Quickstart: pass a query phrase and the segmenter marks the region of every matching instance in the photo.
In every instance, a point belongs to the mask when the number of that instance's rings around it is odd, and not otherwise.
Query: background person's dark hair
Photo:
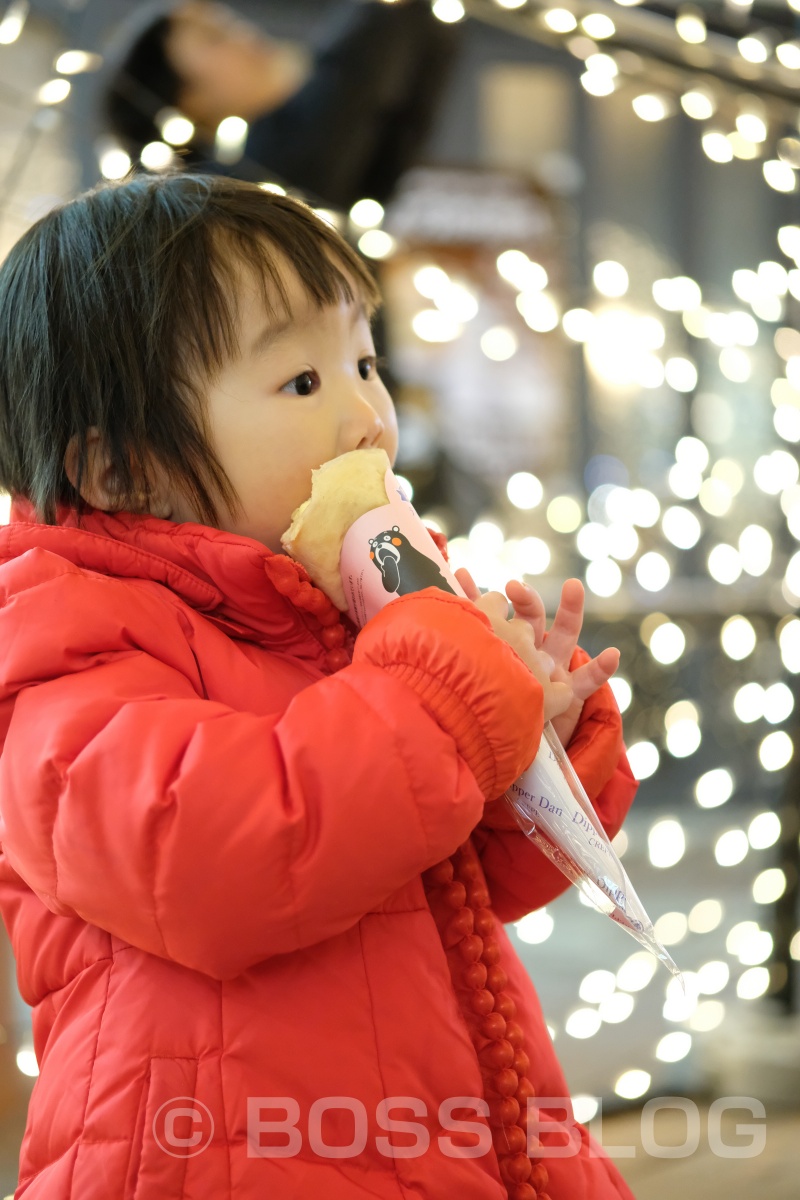
[[[96,425],[109,452],[122,508],[136,509],[136,493],[152,494],[147,457],[154,458],[210,527],[218,524],[217,497],[234,513],[240,505],[238,495],[210,445],[202,387],[238,349],[237,269],[243,265],[255,273],[268,312],[288,311],[288,300],[277,268],[282,254],[294,266],[310,299],[318,306],[362,298],[371,316],[381,299],[369,269],[333,228],[301,202],[225,176],[177,175],[102,185],[43,217],[18,241],[0,268],[0,487],[33,503],[39,519],[55,525],[58,505],[75,506],[79,518],[88,508],[79,493],[88,466],[87,431]],[[65,449],[76,434],[80,452],[75,487],[64,470]]]
[[[156,118],[164,108],[177,108],[182,82],[167,56],[166,42],[171,22],[169,13],[154,15],[122,55],[116,55],[117,62],[106,75],[101,104],[104,122],[130,156],[136,160],[145,145],[162,137]],[[126,24],[119,38],[123,43],[130,33]]]

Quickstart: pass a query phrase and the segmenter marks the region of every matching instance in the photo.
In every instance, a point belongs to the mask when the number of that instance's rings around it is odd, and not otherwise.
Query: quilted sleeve
[[[193,660],[179,624],[148,622],[146,637],[137,631],[138,611],[118,611],[107,579],[75,570],[15,598],[15,629],[41,629],[42,636],[19,636],[9,647],[2,680],[17,690],[0,764],[0,807],[5,822],[4,849],[10,864],[53,912],[82,918],[138,947],[223,980],[270,956],[308,946],[353,927],[362,915],[463,842],[480,819],[485,799],[506,787],[533,757],[537,745],[528,723],[508,718],[516,698],[527,708],[541,703],[541,689],[517,655],[492,632],[488,619],[468,602],[433,589],[394,601],[359,633],[352,664],[300,691],[283,711],[258,716],[205,698],[188,666]]]
[[[481,860],[495,911],[502,922],[512,922],[554,900],[570,886],[571,882],[520,829],[507,802],[501,798],[488,803],[473,838]],[[610,840],[618,833],[633,802],[637,786],[626,757],[622,737],[622,720],[610,687],[606,684],[585,701],[579,723],[567,748],[568,755]],[[571,663],[572,670],[589,660],[589,656],[578,648]]]

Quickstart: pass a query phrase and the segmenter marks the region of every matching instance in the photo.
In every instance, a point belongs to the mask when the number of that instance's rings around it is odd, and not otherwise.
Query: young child
[[[466,600],[433,588],[394,600],[358,633],[279,544],[320,463],[354,449],[382,446],[394,463],[398,432],[391,400],[377,374],[369,320],[379,300],[370,273],[336,233],[302,204],[229,179],[179,176],[104,186],[49,214],[25,234],[0,269],[0,484],[14,496],[10,524],[0,529],[0,814],[0,909],[15,951],[20,992],[31,1008],[39,1073],[31,1098],[15,1196],[33,1200],[361,1200],[615,1200],[632,1196],[615,1167],[572,1117],[569,1095],[533,987],[502,926],[562,894],[570,884],[518,828],[502,794],[535,757],[544,720],[552,716],[610,838],[619,830],[636,788],[623,754],[620,718],[607,683],[619,656],[611,649],[592,660],[575,646],[582,619],[582,588],[571,580],[548,635],[540,599],[516,580],[507,587],[516,615],[499,591],[481,597],[465,572]]]

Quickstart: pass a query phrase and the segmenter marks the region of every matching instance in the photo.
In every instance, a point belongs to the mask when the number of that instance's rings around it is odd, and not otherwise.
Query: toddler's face
[[[226,365],[205,394],[211,439],[217,456],[240,497],[244,511],[233,516],[220,501],[219,527],[259,541],[281,554],[280,535],[288,529],[294,509],[310,496],[311,471],[330,459],[357,448],[384,448],[393,466],[397,452],[398,432],[393,402],[377,373],[370,324],[358,300],[317,309],[294,271],[284,273],[292,320],[269,323],[258,288],[242,271],[240,278],[240,355]],[[169,496],[170,517],[174,521],[199,521],[183,496]]]

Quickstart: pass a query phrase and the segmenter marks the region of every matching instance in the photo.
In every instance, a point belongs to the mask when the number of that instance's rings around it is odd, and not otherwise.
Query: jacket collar
[[[91,508],[83,514],[79,529],[76,510],[64,504],[58,508],[56,526],[37,521],[34,508],[28,501],[14,497],[8,526],[0,527],[0,561],[7,561],[34,547],[46,548],[83,568],[122,578],[147,578],[164,585],[228,633],[312,660],[326,658],[331,669],[344,665],[341,646],[352,648],[355,627],[313,583],[304,568],[285,554],[277,554],[258,541],[194,523],[176,523],[147,515],[108,513]]]

